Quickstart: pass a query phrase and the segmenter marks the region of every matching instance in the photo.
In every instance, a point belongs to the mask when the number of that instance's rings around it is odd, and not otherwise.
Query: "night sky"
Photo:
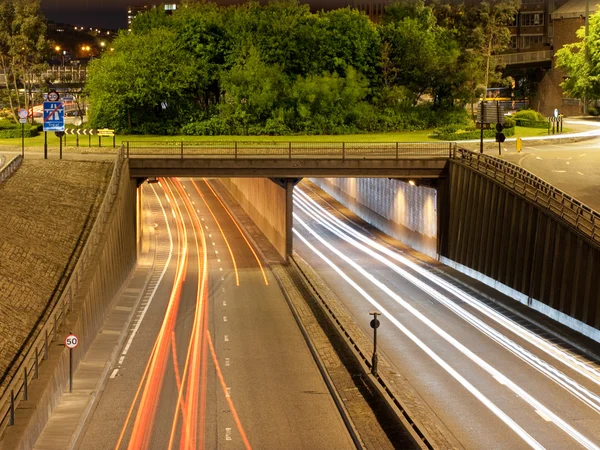
[[[126,28],[127,24],[127,7],[142,4],[157,5],[163,3],[159,0],[41,0],[42,9],[46,17],[50,20],[55,22],[83,26],[114,29],[119,28]]]

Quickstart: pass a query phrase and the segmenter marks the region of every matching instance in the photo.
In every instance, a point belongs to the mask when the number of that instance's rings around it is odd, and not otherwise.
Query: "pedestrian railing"
[[[96,219],[70,277],[55,304],[50,306],[50,312],[46,316],[45,322],[33,333],[32,337],[24,350],[24,355],[9,373],[0,387],[2,394],[0,398],[0,437],[7,427],[15,424],[15,413],[20,401],[28,399],[28,387],[32,379],[37,379],[42,361],[48,359],[49,353],[49,345],[55,341],[64,324],[67,313],[72,310],[74,298],[80,293],[80,285],[87,269],[94,257],[94,252],[101,239],[107,221],[117,196],[124,155],[122,149],[118,153],[112,176]]]
[[[477,153],[458,147],[453,154],[452,158],[486,175],[514,191],[525,198],[555,214],[561,219],[597,244],[600,244],[600,214],[588,206],[575,199],[528,171],[516,165],[493,156]]]
[[[22,155],[18,155],[11,159],[5,166],[1,168],[0,173],[0,184],[4,181],[9,177],[21,166],[23,159]]]
[[[383,143],[331,142],[270,142],[234,141],[124,141],[125,156],[129,158],[146,157],[214,158],[229,159],[265,158],[288,159],[361,159],[365,158],[390,159],[396,159],[426,157],[450,157],[455,144],[446,142],[418,143],[403,143],[399,142]]]

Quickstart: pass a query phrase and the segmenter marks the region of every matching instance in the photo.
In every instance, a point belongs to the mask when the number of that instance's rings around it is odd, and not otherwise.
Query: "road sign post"
[[[73,377],[73,364],[72,353],[73,349],[77,347],[79,341],[77,336],[71,333],[65,338],[65,346],[69,348],[69,392],[72,393]]]
[[[23,108],[19,110],[18,115],[20,120],[21,128],[22,148],[22,157],[24,157],[24,125],[27,121],[28,113],[26,109]]]
[[[380,325],[378,318],[376,317],[382,313],[375,311],[368,313],[374,317],[370,322],[370,326],[374,329],[374,346],[372,358],[372,363],[371,372],[373,376],[377,376],[378,365],[377,344],[377,329]]]

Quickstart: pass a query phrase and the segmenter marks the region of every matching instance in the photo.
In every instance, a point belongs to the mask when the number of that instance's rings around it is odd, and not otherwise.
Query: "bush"
[[[14,121],[8,120],[2,120],[0,123],[0,139],[4,139],[21,138],[21,124],[15,124]],[[23,136],[27,138],[37,136],[43,128],[43,126],[39,124],[25,124],[23,128]]]
[[[231,134],[231,129],[223,120],[218,117],[213,117],[209,119],[199,122],[188,123],[181,128],[181,133],[185,135],[200,136],[206,136],[229,135]]]
[[[588,110],[589,115],[593,116],[597,116],[600,115],[599,110],[597,107],[590,107]]]
[[[522,120],[532,122],[547,121],[547,118],[540,113],[534,110],[530,109],[527,109],[516,112],[513,116],[516,121],[518,125],[518,120]]]
[[[516,125],[516,121],[514,118],[510,117],[505,117],[504,126],[506,129],[510,128],[514,128]]]

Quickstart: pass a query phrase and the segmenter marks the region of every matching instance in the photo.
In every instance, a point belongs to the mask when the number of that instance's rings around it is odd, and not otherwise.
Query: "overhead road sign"
[[[43,129],[45,132],[52,131],[64,131],[65,127],[64,116],[64,106],[62,102],[55,101],[57,102],[43,102]]]

